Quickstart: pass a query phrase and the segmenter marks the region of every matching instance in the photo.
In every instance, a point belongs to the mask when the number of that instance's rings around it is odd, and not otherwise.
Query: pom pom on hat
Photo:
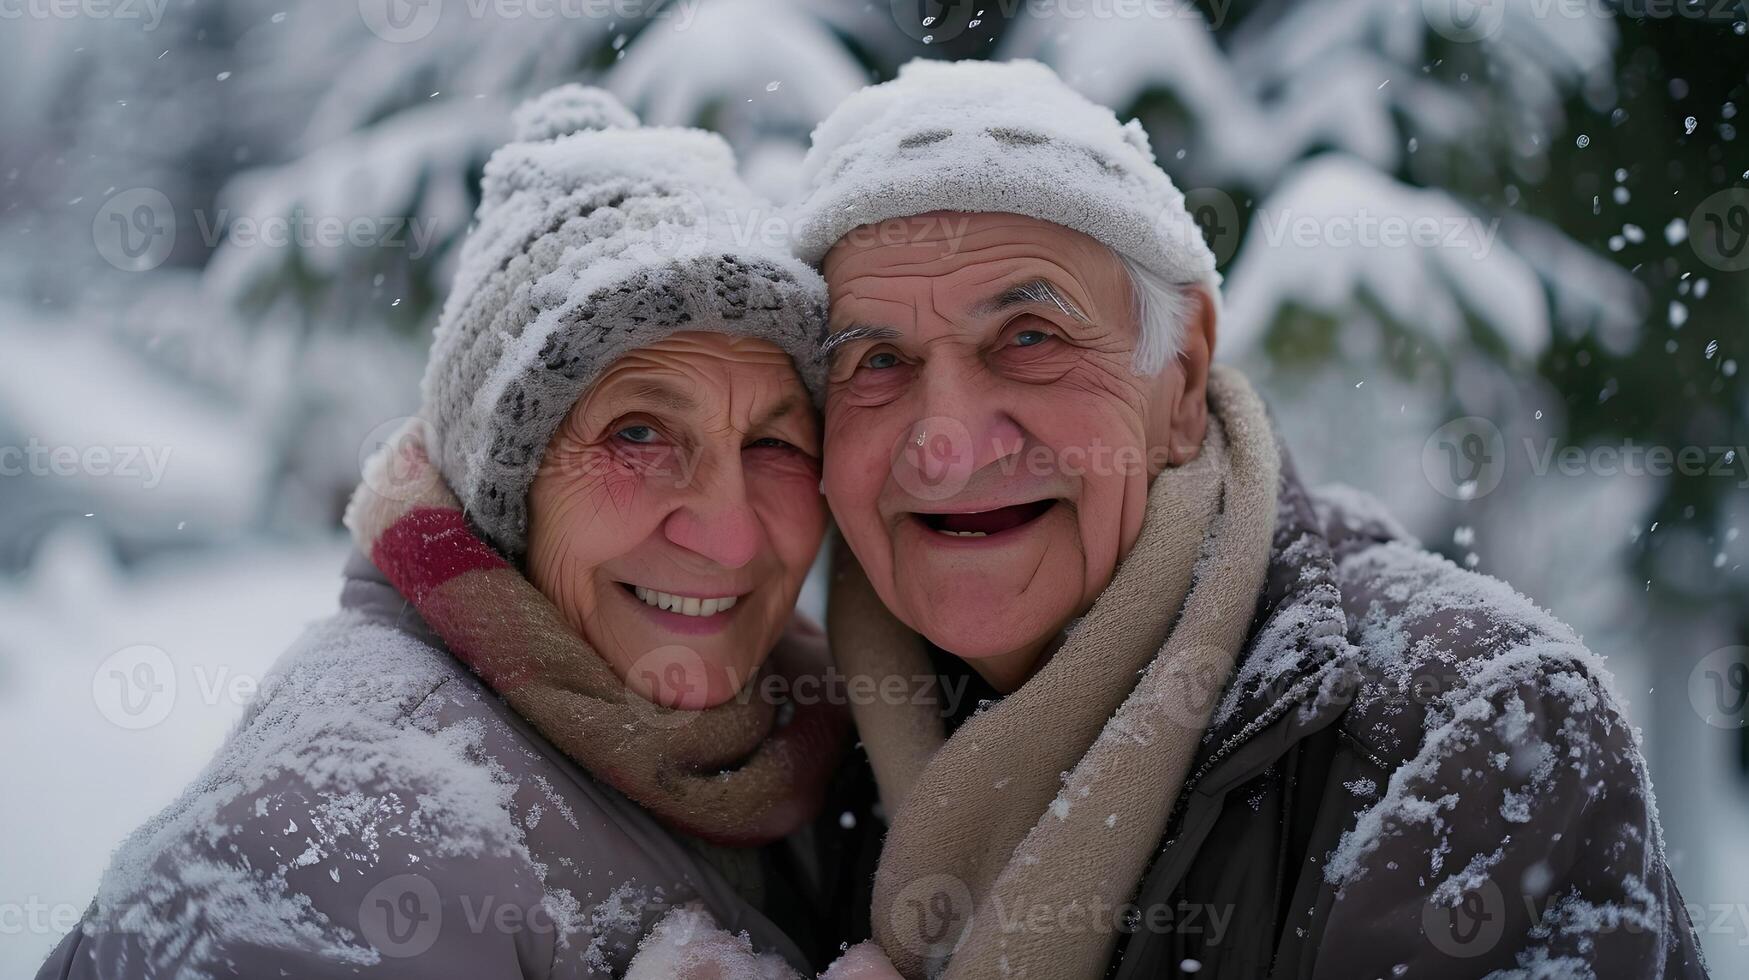
[[[580,132],[617,128],[628,129],[639,127],[638,117],[604,89],[576,84],[568,84],[550,90],[521,104],[513,113],[514,139],[520,143],[550,140]]]

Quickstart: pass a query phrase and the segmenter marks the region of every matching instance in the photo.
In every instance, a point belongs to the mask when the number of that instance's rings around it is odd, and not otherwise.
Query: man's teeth
[[[939,533],[951,536],[964,537],[983,537],[988,536],[987,532],[977,531],[956,531],[943,529],[938,532]]]
[[[688,616],[708,616],[731,609],[738,600],[737,596],[710,598],[685,597],[646,588],[634,586],[634,591],[638,598],[647,604],[662,610],[675,612]]]

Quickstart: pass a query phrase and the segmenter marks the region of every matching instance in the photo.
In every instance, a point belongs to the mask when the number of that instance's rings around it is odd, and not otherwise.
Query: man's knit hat
[[[684,330],[706,330],[769,340],[790,354],[804,382],[818,399],[824,377],[818,346],[824,321],[825,287],[817,274],[790,254],[782,235],[759,235],[771,208],[739,180],[732,151],[719,136],[695,129],[641,127],[633,114],[602,90],[568,84],[529,101],[515,113],[516,139],[493,154],[484,171],[481,202],[439,322],[422,387],[429,439],[444,478],[485,538],[514,561],[526,548],[526,497],[549,440],[576,401],[615,358]]]
[[[1082,231],[1170,283],[1207,283],[1212,300],[1218,301],[1216,261],[1177,189],[1158,165],[1139,121],[1120,124],[1111,110],[1081,97],[1040,62],[913,61],[903,66],[895,80],[864,89],[844,101],[814,131],[803,169],[806,194],[795,212],[797,253],[816,265],[843,235],[861,225],[934,211],[1015,213]]]

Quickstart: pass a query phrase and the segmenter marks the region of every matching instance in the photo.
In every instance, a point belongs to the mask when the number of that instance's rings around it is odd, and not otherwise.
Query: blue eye
[[[655,441],[658,433],[650,426],[640,424],[627,426],[617,431],[615,437],[634,444],[648,444]]]
[[[869,356],[864,362],[864,366],[878,370],[882,370],[897,366],[898,362],[898,356],[891,352],[878,352]]]
[[[1051,336],[1048,332],[1040,330],[1024,330],[1016,334],[1014,338],[1014,346],[1029,347],[1042,343]]]

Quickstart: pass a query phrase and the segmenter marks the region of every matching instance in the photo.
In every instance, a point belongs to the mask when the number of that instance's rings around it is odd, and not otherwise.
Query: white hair
[[[1131,281],[1139,338],[1131,369],[1139,376],[1151,376],[1157,374],[1182,351],[1187,320],[1196,307],[1192,292],[1206,289],[1203,283],[1196,282],[1177,284],[1169,282],[1125,255],[1117,253]]]

